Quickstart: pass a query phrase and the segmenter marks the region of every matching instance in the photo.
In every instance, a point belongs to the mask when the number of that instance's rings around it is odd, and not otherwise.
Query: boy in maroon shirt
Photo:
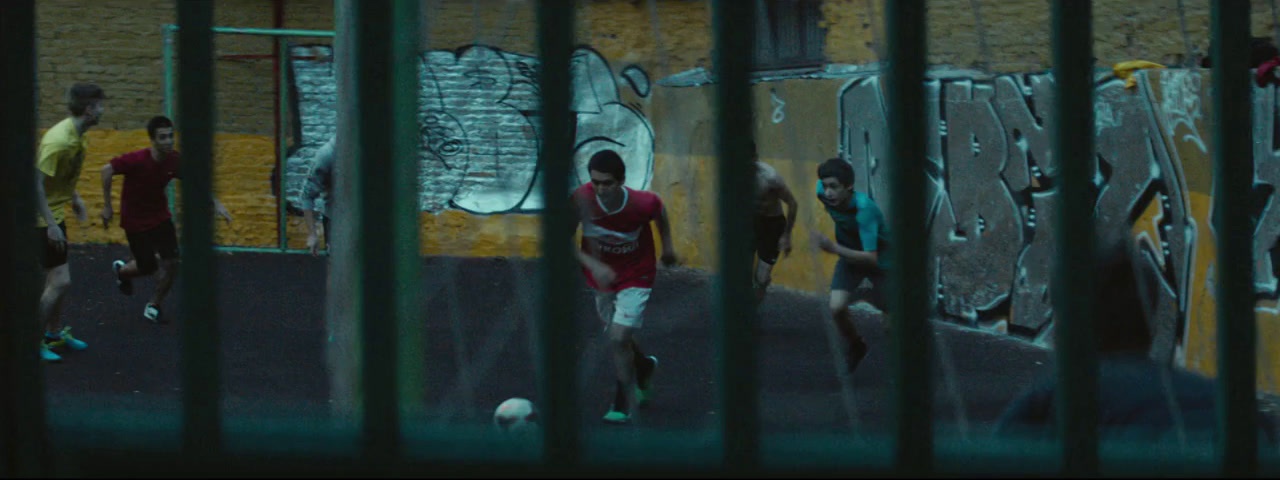
[[[154,323],[168,323],[161,315],[160,306],[171,286],[178,269],[178,244],[165,190],[171,178],[180,178],[179,169],[180,154],[174,150],[174,131],[172,121],[165,116],[155,116],[147,122],[147,129],[152,145],[147,148],[127,153],[114,158],[101,170],[104,204],[102,215],[104,228],[108,227],[113,214],[111,195],[112,175],[125,175],[121,196],[120,226],[125,230],[133,259],[127,263],[122,260],[115,260],[112,265],[120,291],[128,296],[132,294],[132,278],[152,274],[158,267],[156,257],[160,258],[160,273],[153,296],[144,308],[143,317]],[[231,224],[231,216],[220,202],[213,198],[215,212]]]

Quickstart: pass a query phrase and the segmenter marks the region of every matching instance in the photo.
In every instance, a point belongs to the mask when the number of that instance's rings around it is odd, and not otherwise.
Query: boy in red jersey
[[[161,317],[160,306],[171,286],[178,269],[178,243],[165,189],[171,179],[179,177],[180,154],[174,150],[174,130],[172,121],[165,116],[155,116],[146,123],[152,146],[121,155],[111,160],[101,171],[104,205],[101,215],[104,228],[108,228],[114,213],[111,199],[113,175],[125,175],[121,196],[121,226],[125,231],[133,259],[127,263],[122,260],[115,260],[112,265],[119,289],[126,295],[132,295],[132,278],[151,274],[157,270],[157,256],[161,259],[160,273],[153,296],[144,308],[143,317],[154,323],[167,323],[167,319]],[[213,198],[215,213],[231,223],[231,216],[219,201]]]
[[[668,220],[662,200],[655,193],[625,188],[625,166],[620,156],[612,150],[604,150],[592,156],[587,166],[592,181],[577,188],[571,196],[582,227],[582,239],[577,255],[588,284],[594,291],[597,310],[605,327],[613,356],[616,375],[615,398],[603,421],[622,425],[630,420],[628,389],[634,384],[636,406],[646,404],[651,394],[652,376],[657,365],[656,356],[644,356],[633,335],[642,325],[642,317],[656,274],[655,250],[650,222],[656,220],[662,244],[662,262],[668,265],[677,263]]]

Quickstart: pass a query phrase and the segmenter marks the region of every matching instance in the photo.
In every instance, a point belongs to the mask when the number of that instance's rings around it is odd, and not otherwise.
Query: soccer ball
[[[496,428],[503,433],[509,433],[522,434],[530,432],[536,427],[537,414],[531,401],[517,397],[505,400],[494,410],[493,421]]]

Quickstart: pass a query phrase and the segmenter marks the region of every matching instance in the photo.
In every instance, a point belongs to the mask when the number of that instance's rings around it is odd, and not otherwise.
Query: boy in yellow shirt
[[[41,358],[54,363],[62,358],[51,349],[62,347],[80,351],[88,347],[86,343],[71,336],[69,327],[63,328],[59,317],[62,304],[70,285],[70,272],[67,264],[66,207],[69,203],[80,222],[88,220],[84,204],[75,188],[84,162],[86,144],[84,133],[99,122],[105,110],[105,94],[98,85],[78,82],[70,88],[67,107],[71,115],[50,128],[41,139],[36,166],[37,232],[43,245],[42,264],[45,275],[45,283],[39,309],[40,320],[45,332],[41,347]]]

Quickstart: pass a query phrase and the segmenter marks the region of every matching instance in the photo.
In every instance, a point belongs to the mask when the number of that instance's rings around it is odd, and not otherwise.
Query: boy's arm
[[[812,239],[815,245],[823,251],[837,255],[853,264],[857,266],[870,267],[876,267],[878,260],[878,251],[861,251],[845,247],[833,241],[829,238],[815,232],[812,235]]]
[[[787,208],[786,219],[786,228],[782,237],[779,241],[780,250],[785,254],[789,254],[792,243],[792,233],[798,210],[798,202],[791,191],[783,180],[780,175],[775,177],[777,186],[779,189],[779,198],[785,203]]]
[[[228,225],[229,225],[233,222],[228,210],[225,207],[218,199],[215,194],[212,198],[215,214],[222,216],[225,220]]]
[[[849,248],[834,243],[831,245],[833,249],[829,251],[854,264],[859,266],[870,267],[875,267],[878,262],[878,252],[874,251],[862,251]]]
[[[109,228],[109,224],[113,216],[112,195],[112,177],[115,173],[110,161],[101,170],[101,183],[103,191],[103,208],[101,214],[104,229]]]
[[[35,174],[36,196],[38,212],[45,221],[47,226],[54,227],[51,229],[60,231],[57,227],[57,222],[48,204],[47,198],[44,187],[44,182],[46,174],[37,167]]]
[[[63,162],[63,157],[66,150],[54,144],[40,144],[39,155],[35,170],[36,194],[38,212],[52,231],[57,229],[56,236],[62,240],[50,237],[51,240],[60,241],[65,241],[65,238],[57,227],[57,222],[48,203],[48,198],[44,186],[45,178],[55,176],[59,167]]]
[[[318,241],[318,232],[316,227],[314,205],[324,188],[324,177],[327,170],[330,166],[323,160],[328,157],[322,157],[313,169],[312,173],[306,177],[300,197],[300,207],[303,212],[304,222],[307,228],[309,248],[313,253],[317,252],[315,246]]]
[[[671,265],[678,262],[678,258],[676,254],[671,235],[669,220],[664,206],[660,207],[656,221],[663,250],[661,257],[662,262],[667,265]]]
[[[590,271],[598,286],[605,287],[611,286],[616,274],[611,267],[592,255],[577,246],[571,244],[570,246],[573,250],[576,258],[579,263]],[[573,203],[575,208],[571,231],[576,232],[580,224],[582,223],[576,200]],[[588,245],[593,244],[589,240]]]

